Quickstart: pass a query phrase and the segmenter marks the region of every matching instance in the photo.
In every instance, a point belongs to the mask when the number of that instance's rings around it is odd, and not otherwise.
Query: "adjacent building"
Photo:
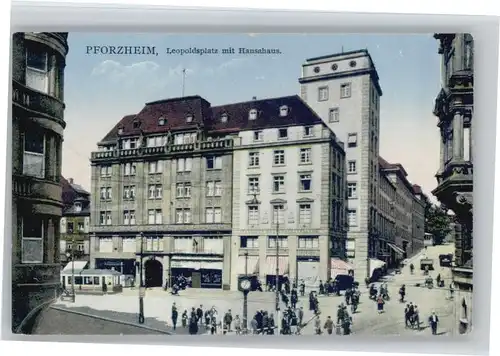
[[[62,217],[60,221],[60,260],[63,267],[73,259],[81,261],[89,261],[90,257],[90,240],[89,236],[90,218],[90,194],[82,187],[74,182],[73,178],[66,179],[62,177],[61,181],[62,189],[62,200],[64,205]]]
[[[413,229],[412,238],[412,254],[414,254],[421,250],[425,247],[425,229],[426,225],[425,216],[427,207],[430,203],[428,198],[423,192],[421,187],[417,184],[413,184],[413,191],[414,197],[413,202],[412,225]]]
[[[61,184],[61,148],[65,126],[64,117],[64,73],[66,57],[68,52],[67,33],[47,33],[14,33],[12,39],[12,228],[12,327],[14,332],[28,332],[27,327],[36,312],[56,298],[60,284],[59,240],[60,234],[60,221],[62,213]]]
[[[345,154],[343,145],[310,107],[297,96],[258,100],[218,107],[213,110],[218,121],[227,120],[228,124],[235,131],[233,155],[232,210],[233,237],[231,247],[231,287],[237,290],[237,276],[247,274],[257,275],[263,285],[275,285],[277,273],[279,278],[288,277],[292,280],[303,280],[307,287],[313,287],[330,278],[332,266],[331,258],[342,259],[346,254],[345,227]]]
[[[378,180],[379,188],[379,196],[377,202],[377,229],[380,235],[378,241],[375,241],[376,245],[372,247],[378,259],[386,263],[387,267],[392,267],[396,266],[402,255],[403,251],[396,244],[395,238],[396,220],[396,212],[395,205],[397,193],[397,185],[390,180],[384,169],[386,161],[379,158]]]
[[[470,299],[473,286],[473,158],[472,150],[473,86],[473,76],[474,45],[472,36],[468,34],[439,33],[434,35],[435,39],[439,41],[439,53],[441,57],[441,83],[442,87],[435,100],[434,115],[438,117],[438,125],[441,136],[440,168],[436,175],[438,185],[432,192],[445,207],[453,211],[455,216],[455,260],[453,270],[454,283],[460,290],[471,292],[465,295],[465,308],[458,308],[462,311],[460,318],[470,323],[472,303]]]

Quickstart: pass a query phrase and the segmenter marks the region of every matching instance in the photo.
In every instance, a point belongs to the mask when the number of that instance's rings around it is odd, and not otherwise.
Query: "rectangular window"
[[[304,137],[310,137],[314,136],[314,127],[312,126],[305,126],[304,129]]]
[[[329,94],[328,87],[321,87],[319,88],[318,89],[318,101],[327,101],[329,96]]]
[[[342,83],[340,87],[340,99],[352,97],[351,96],[351,83]]]
[[[109,187],[107,188],[106,189],[106,200],[111,200],[112,198],[112,189],[113,188]]]
[[[259,165],[259,152],[250,152],[249,155],[249,166],[252,167],[258,167]]]
[[[105,187],[101,187],[100,190],[100,198],[101,200],[105,200],[106,198],[106,189]]]
[[[218,156],[212,156],[206,158],[206,168],[209,169],[218,169],[216,170],[222,169],[222,157]]]
[[[43,253],[44,227],[43,220],[36,216],[31,215],[29,218],[23,218],[21,223],[22,237],[22,263],[43,263]]]
[[[126,163],[124,166],[124,175],[127,176],[134,176],[136,173],[136,164],[134,163]]]
[[[248,193],[251,194],[259,194],[259,177],[249,177],[248,180]]]
[[[352,199],[356,199],[357,197],[357,183],[355,182],[348,182],[347,185],[348,198]]]
[[[257,206],[248,206],[248,224],[251,225],[258,225],[259,223],[259,207]]]
[[[298,248],[303,249],[315,249],[319,248],[319,239],[317,236],[307,237],[299,236],[298,241]]]
[[[288,137],[288,129],[286,128],[281,128],[279,129],[278,130],[278,139],[287,139]]]
[[[181,209],[176,209],[176,224],[190,224],[191,222],[191,213],[190,209],[186,209],[180,208]]]
[[[99,242],[98,249],[99,247],[99,252],[104,253],[109,253],[113,252],[113,242],[112,237],[99,237]]]
[[[190,198],[191,196],[191,183],[187,182],[182,182],[184,183],[177,183],[176,186],[176,197],[179,198]]]
[[[130,211],[127,210],[123,212],[123,224],[126,225],[130,225]]]
[[[26,54],[26,86],[27,86],[40,92],[47,94],[49,93],[49,74],[48,57],[48,53],[44,52],[27,49]]]
[[[215,196],[222,196],[222,182],[220,181],[215,181]]]
[[[357,224],[357,211],[354,209],[349,209],[347,213],[348,223],[349,226],[356,226]]]
[[[151,174],[155,174],[162,173],[163,169],[163,166],[162,161],[156,161],[152,162],[149,162],[148,165],[148,173]]]
[[[307,164],[311,163],[311,148],[301,148],[300,151],[300,164]]]
[[[256,141],[262,141],[263,139],[263,131],[254,131],[253,134],[253,140]]]
[[[37,132],[24,132],[24,143],[23,166],[23,174],[29,176],[40,178],[45,178],[45,139],[44,135]]]
[[[135,186],[131,185],[133,186],[124,186],[123,193],[123,195],[124,199],[131,199],[131,200],[135,199]]]
[[[100,225],[111,225],[111,211],[101,211],[100,214],[100,222],[99,220]]]
[[[277,150],[273,152],[274,159],[273,161],[274,165],[284,165],[285,163],[285,151],[283,150]]]
[[[277,242],[279,248],[288,248],[288,238],[285,236],[279,236],[277,239],[276,236],[269,236],[268,239],[268,248],[272,248],[270,249],[276,248]]]
[[[308,192],[312,190],[312,178],[311,174],[300,174],[299,177],[299,184],[300,184],[299,188],[301,192]]]
[[[192,168],[192,158],[179,158],[181,159],[177,159],[177,172],[191,172]]]
[[[221,208],[206,208],[206,223],[210,224],[211,223],[221,223]]]
[[[284,205],[282,204],[276,204],[272,206],[273,216],[272,218],[273,224],[279,223],[280,224],[284,224],[285,222],[285,216]]]
[[[209,196],[214,196],[215,192],[215,183],[212,181],[208,181],[206,187],[206,195]]]
[[[103,177],[110,177],[112,174],[112,166],[108,165],[104,166],[101,166],[100,169],[100,176]]]
[[[358,172],[357,171],[356,161],[354,160],[350,160],[352,161],[348,161],[348,173],[352,173],[351,174]]]
[[[348,147],[352,148],[357,147],[357,133],[349,133],[348,136]]]
[[[299,207],[299,223],[302,225],[306,225],[311,223],[312,216],[311,213],[311,204],[300,204]]]
[[[148,224],[162,224],[162,210],[160,209],[149,209],[148,212]]]
[[[259,240],[258,236],[241,236],[240,239],[240,248],[251,248],[255,249],[259,247]]]
[[[273,193],[284,193],[285,191],[285,177],[282,175],[276,175],[274,176],[273,177]]]
[[[339,108],[333,108],[329,109],[329,123],[335,123],[339,122]]]

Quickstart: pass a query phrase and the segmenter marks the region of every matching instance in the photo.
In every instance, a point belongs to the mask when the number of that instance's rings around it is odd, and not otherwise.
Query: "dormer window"
[[[133,127],[135,128],[139,128],[140,126],[140,121],[136,120],[133,122]]]
[[[221,117],[221,121],[222,123],[226,123],[228,120],[228,115],[226,114],[222,114]]]
[[[74,204],[75,210],[77,212],[81,212],[82,208],[82,207],[81,203],[78,202]]]
[[[249,120],[256,120],[257,118],[257,113],[258,113],[256,109],[251,109],[249,112]]]
[[[124,134],[123,133],[123,128],[121,127],[119,128],[118,129],[118,135]]]
[[[193,121],[193,117],[192,115],[188,115],[186,118],[186,122],[189,123],[191,123]]]
[[[288,106],[284,105],[282,106],[281,106],[279,110],[281,111],[279,113],[281,117],[287,116],[289,111],[289,110]]]
[[[160,126],[164,126],[166,122],[165,118],[161,117],[160,117],[158,121],[158,125]]]

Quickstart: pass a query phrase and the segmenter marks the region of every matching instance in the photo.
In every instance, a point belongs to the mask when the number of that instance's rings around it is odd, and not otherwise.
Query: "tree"
[[[449,235],[452,230],[451,225],[453,221],[452,217],[447,214],[446,210],[440,207],[430,204],[426,207],[425,216],[426,225],[425,230],[426,232],[432,234],[434,239],[434,244],[438,245],[443,243],[444,239]]]

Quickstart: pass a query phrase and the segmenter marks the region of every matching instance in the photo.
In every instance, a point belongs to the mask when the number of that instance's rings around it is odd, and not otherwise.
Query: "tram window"
[[[92,283],[92,277],[84,277],[84,282],[83,284],[87,285],[91,285]]]
[[[99,277],[93,277],[93,283],[94,285],[98,285],[100,284],[99,281]]]
[[[80,285],[84,284],[82,282],[82,277],[75,277],[75,285]]]

